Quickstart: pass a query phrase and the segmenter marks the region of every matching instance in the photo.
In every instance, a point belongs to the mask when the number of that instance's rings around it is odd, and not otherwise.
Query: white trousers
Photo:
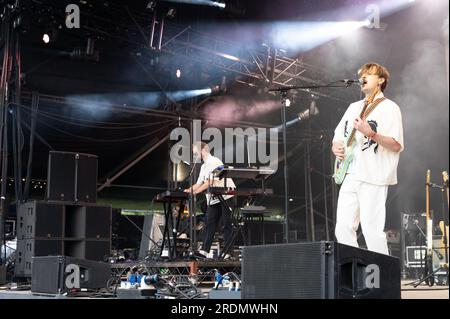
[[[386,215],[386,210],[385,206],[388,190],[388,186],[380,186],[354,180],[352,174],[348,174],[340,188],[337,209],[335,234],[338,242],[347,245],[358,247],[357,238],[357,230],[360,223],[367,246],[368,250],[388,255],[387,239],[384,231]]]

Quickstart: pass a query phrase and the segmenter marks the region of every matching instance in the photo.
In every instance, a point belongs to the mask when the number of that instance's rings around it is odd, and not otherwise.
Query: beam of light
[[[77,107],[80,111],[90,115],[103,117],[103,113],[108,113],[110,108],[114,106],[121,106],[125,107],[130,106],[135,107],[156,108],[164,103],[168,98],[175,102],[179,102],[191,98],[204,95],[208,95],[214,93],[212,88],[207,88],[203,89],[166,92],[166,95],[160,92],[131,92],[119,94],[98,94],[76,95],[67,96],[66,100],[69,104]]]
[[[217,7],[223,9],[226,7],[226,4],[222,2],[205,0],[164,0],[167,2],[183,3],[187,4],[200,5]]]
[[[230,60],[237,61],[235,62],[240,62],[241,60],[239,58],[232,55],[227,54],[223,53],[219,53],[221,56]]]
[[[204,95],[212,94],[213,89],[209,88],[205,88],[207,89],[192,90],[180,91],[171,92],[167,92],[168,97],[173,100],[177,102],[182,101],[187,99]]]
[[[289,49],[295,51],[307,51],[327,42],[350,33],[368,24],[367,19],[362,21],[329,22],[282,22],[274,25],[269,32],[271,38],[275,46]]]

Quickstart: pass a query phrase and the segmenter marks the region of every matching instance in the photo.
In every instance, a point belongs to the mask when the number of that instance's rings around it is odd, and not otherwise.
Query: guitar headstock
[[[449,175],[447,171],[444,171],[442,172],[443,178],[444,183],[448,183],[449,181]]]

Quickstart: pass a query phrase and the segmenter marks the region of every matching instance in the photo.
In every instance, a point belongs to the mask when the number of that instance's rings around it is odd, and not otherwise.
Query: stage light
[[[156,1],[149,1],[146,7],[146,9],[152,11],[150,12],[154,11],[155,7],[156,9],[156,3],[157,5]]]
[[[176,9],[174,8],[170,8],[167,12],[166,17],[170,19],[173,19],[175,17],[176,13]]]
[[[176,72],[176,76],[177,78],[181,78],[182,74],[181,70],[179,69],[177,69]]]
[[[286,99],[284,102],[284,103],[286,107],[290,107],[292,103],[290,99]]]
[[[44,43],[48,44],[50,42],[50,38],[49,34],[45,33],[44,35],[43,33],[43,37],[42,39]]]
[[[316,101],[312,100],[309,108],[297,114],[297,117],[287,122],[286,123],[286,127],[288,127],[298,122],[300,122],[308,119],[319,114],[319,110],[316,105]],[[280,125],[276,128],[281,129],[282,129],[284,125]]]
[[[226,8],[226,4],[221,2],[215,2],[219,8],[225,9]]]
[[[222,9],[226,8],[226,4],[223,2],[214,1],[208,0],[162,0],[168,2],[182,3],[194,5],[200,5],[217,7]]]

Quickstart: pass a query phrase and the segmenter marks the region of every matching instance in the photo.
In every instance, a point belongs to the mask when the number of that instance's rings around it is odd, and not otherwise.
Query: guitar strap
[[[386,99],[385,97],[382,97],[377,99],[370,104],[370,106],[369,107],[365,101],[365,103],[362,111],[360,115],[361,118],[364,119],[374,110],[376,106]],[[351,133],[351,135],[347,143],[347,147],[348,147],[352,144],[356,133],[356,129],[354,127]]]

